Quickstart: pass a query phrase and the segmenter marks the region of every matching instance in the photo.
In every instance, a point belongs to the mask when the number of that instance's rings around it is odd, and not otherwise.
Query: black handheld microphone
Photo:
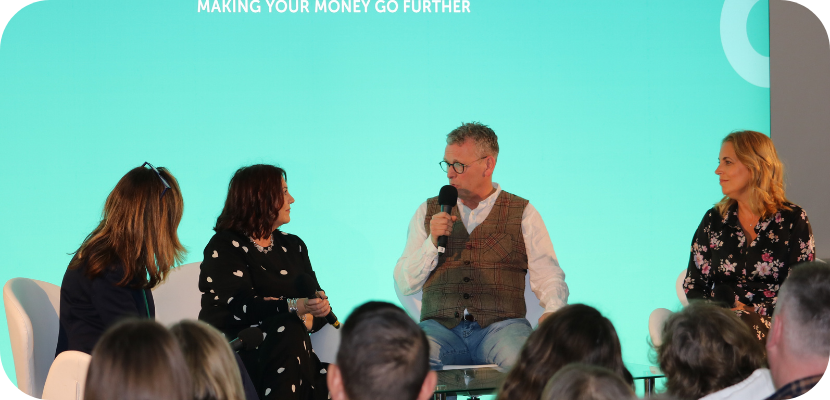
[[[252,350],[259,346],[263,342],[264,338],[263,331],[256,327],[250,327],[240,331],[237,338],[228,343],[233,351],[236,352],[243,349],[248,350]]]
[[[316,289],[318,286],[316,280],[308,274],[303,273],[297,276],[295,280],[295,286],[302,295],[310,299],[313,298],[320,298]],[[341,325],[334,313],[331,310],[325,317],[326,321],[334,327],[334,328],[339,329]]]
[[[439,190],[438,202],[440,206],[440,211],[450,214],[452,213],[452,208],[457,204],[458,192],[456,188],[450,185],[445,185]],[[448,237],[443,235],[437,238],[438,250],[440,253],[444,253],[446,249]]]

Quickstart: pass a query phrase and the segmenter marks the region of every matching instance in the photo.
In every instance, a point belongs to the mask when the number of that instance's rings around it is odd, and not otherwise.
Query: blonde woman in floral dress
[[[690,259],[684,283],[684,288],[688,299],[703,299],[719,301],[728,305],[751,327],[759,340],[765,341],[780,285],[786,278],[791,267],[801,262],[812,261],[816,255],[810,223],[804,210],[786,199],[783,178],[783,168],[771,139],[765,135],[754,131],[732,132],[723,140],[716,170],[725,197],[706,213],[693,238]]]

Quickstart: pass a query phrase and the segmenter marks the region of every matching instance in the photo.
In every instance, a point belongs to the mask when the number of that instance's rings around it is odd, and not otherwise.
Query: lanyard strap
[[[142,289],[141,288],[144,301],[145,309],[146,309],[147,317],[152,319],[152,317],[150,315],[150,313],[148,301],[146,294],[146,289]]]

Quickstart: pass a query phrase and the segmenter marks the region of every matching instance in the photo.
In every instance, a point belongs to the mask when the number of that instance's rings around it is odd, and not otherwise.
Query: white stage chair
[[[3,295],[18,388],[26,394],[36,398],[41,398],[50,368],[54,360],[59,327],[60,287],[46,282],[25,278],[13,278],[4,284]]]
[[[663,308],[657,308],[650,314],[648,326],[650,338],[654,346],[659,346],[663,343],[661,338],[663,326],[666,320],[672,313],[670,310]],[[680,302],[684,307],[688,305],[688,301],[683,286],[687,270],[683,268],[675,283],[676,293]]]
[[[84,394],[85,383],[91,357],[89,354],[77,351],[64,351],[56,357],[49,371],[43,391],[42,399],[47,400],[83,400]]]

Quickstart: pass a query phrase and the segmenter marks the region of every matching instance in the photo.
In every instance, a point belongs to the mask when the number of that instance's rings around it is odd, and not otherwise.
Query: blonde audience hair
[[[93,350],[85,385],[84,400],[146,400],[153,399],[176,400],[193,400],[190,375],[181,350],[169,331],[161,325],[151,320],[127,319],[113,326],[103,335]]]
[[[754,131],[738,131],[728,134],[721,143],[731,143],[740,162],[748,168],[751,174],[748,195],[748,204],[751,211],[762,219],[769,217],[780,210],[790,210],[785,194],[784,181],[784,169],[771,139],[764,134]],[[725,195],[715,206],[722,217],[726,218],[729,209],[737,201]]]
[[[232,351],[222,334],[214,328],[203,322],[190,320],[184,320],[172,326],[170,330],[181,348],[188,368],[191,374],[194,400],[246,400],[239,368]]]

